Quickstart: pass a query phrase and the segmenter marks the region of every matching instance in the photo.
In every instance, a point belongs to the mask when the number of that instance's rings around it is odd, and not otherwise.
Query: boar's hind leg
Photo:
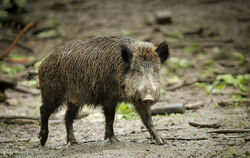
[[[151,136],[151,138],[155,139],[156,143],[159,144],[163,144],[163,140],[160,137],[156,131],[154,126],[153,123],[151,116],[151,111],[150,107],[137,107],[136,105],[136,110],[139,114],[142,120],[146,127],[149,131]]]
[[[44,146],[47,140],[49,131],[48,128],[48,122],[50,115],[56,111],[56,110],[60,105],[59,103],[55,104],[46,104],[44,101],[44,104],[40,107],[41,123],[41,129],[39,134],[40,142],[41,145]]]
[[[80,107],[81,106],[77,106],[71,103],[68,103],[68,108],[65,115],[65,122],[67,134],[67,144],[69,141],[71,145],[76,144],[77,144],[77,142],[74,135],[73,128],[73,122],[77,115],[78,111]]]
[[[108,138],[111,143],[119,142],[119,140],[115,137],[113,127],[114,118],[115,116],[116,104],[111,105],[113,106],[107,105],[108,107],[103,106],[105,107],[103,108],[106,122],[105,129],[105,135],[104,139],[107,139]]]

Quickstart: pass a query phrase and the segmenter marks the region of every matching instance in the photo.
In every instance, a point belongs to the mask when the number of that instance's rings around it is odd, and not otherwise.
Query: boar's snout
[[[151,94],[147,94],[143,99],[142,97],[142,101],[144,105],[152,105],[155,101],[152,95]]]
[[[145,82],[141,84],[140,89],[139,87],[139,91],[141,95],[141,100],[144,105],[149,106],[156,102],[157,98],[156,97],[156,93],[157,89],[155,84],[153,84],[155,83],[151,81],[151,82],[147,80],[145,84]]]

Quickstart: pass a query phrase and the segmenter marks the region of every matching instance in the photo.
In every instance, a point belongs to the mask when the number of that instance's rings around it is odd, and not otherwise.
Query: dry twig
[[[193,84],[197,82],[209,83],[214,81],[214,79],[207,79],[197,78],[199,79],[195,79],[190,81],[185,81],[181,82],[169,87],[166,87],[166,90],[175,90],[181,88],[185,86],[188,86]]]
[[[231,105],[235,103],[239,103],[243,104],[247,106],[250,106],[250,99],[241,100],[233,99],[224,99],[226,100],[222,100],[216,103],[219,104],[217,105],[224,106]]]
[[[198,127],[203,128],[218,128],[222,126],[216,123],[202,123],[188,122],[190,126]]]
[[[20,39],[24,33],[32,27],[33,27],[35,23],[33,22],[30,23],[23,28],[22,30],[18,35],[11,45],[0,55],[0,60],[4,60],[3,59],[14,47]]]
[[[17,84],[15,88],[17,90],[25,93],[29,93],[35,95],[39,95],[40,94],[40,90],[36,88],[29,87]]]
[[[7,143],[21,142],[28,142],[31,140],[29,139],[23,139],[15,140],[17,139],[13,140],[2,140],[1,139],[0,144]]]
[[[22,59],[15,59],[7,58],[3,58],[4,61],[10,63],[21,63],[19,64],[26,63],[32,63],[37,60],[33,59],[26,59],[28,58]]]
[[[201,101],[197,101],[199,102],[190,103],[186,104],[185,107],[186,110],[195,110],[203,106],[204,106],[205,102]]]
[[[225,134],[230,133],[249,133],[250,131],[250,129],[218,129],[220,130],[216,130],[207,132],[208,133],[221,133]]]
[[[205,137],[191,138],[179,138],[169,137],[167,138],[162,138],[165,140],[182,140],[187,141],[198,140],[196,141],[203,140],[207,140],[209,139]]]

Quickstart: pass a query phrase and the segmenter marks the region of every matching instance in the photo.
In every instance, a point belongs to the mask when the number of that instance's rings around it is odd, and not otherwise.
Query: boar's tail
[[[34,79],[36,75],[37,77],[38,73],[39,72],[34,71],[31,71],[27,72],[27,79],[30,80]]]

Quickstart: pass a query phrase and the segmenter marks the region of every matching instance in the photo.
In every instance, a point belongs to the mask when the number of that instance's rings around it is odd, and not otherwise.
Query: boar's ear
[[[133,57],[133,55],[130,49],[124,44],[123,44],[119,47],[121,47],[122,58],[126,64],[126,65],[130,65],[132,57]]]
[[[163,64],[166,60],[168,58],[169,54],[168,44],[164,41],[165,42],[163,42],[157,47],[156,51],[158,54],[160,58],[161,63]]]

